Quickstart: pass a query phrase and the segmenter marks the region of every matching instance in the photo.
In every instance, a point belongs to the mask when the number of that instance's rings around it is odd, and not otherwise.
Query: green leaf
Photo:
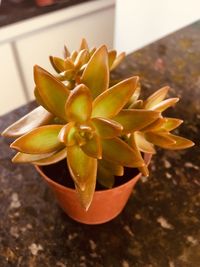
[[[134,76],[119,83],[110,88],[104,92],[100,95],[94,100],[93,105],[92,117],[98,117],[111,118],[117,115],[119,112],[129,100],[136,88],[138,80],[139,80],[137,76]]]
[[[111,174],[118,176],[123,176],[124,172],[124,167],[118,164],[117,164],[114,162],[107,160],[103,159],[99,161],[98,160],[98,164],[99,164],[106,169],[110,171]]]
[[[94,158],[101,159],[102,157],[102,147],[99,136],[98,137],[95,133],[92,138],[86,141],[87,142],[83,145],[81,147],[84,153],[85,153],[89,156]]]
[[[155,154],[156,152],[154,148],[153,144],[152,144],[146,140],[146,139],[143,133],[139,132],[135,132],[134,135],[134,139],[137,146],[139,150],[145,153]]]
[[[65,157],[66,159],[67,153],[66,148],[65,148],[61,150],[48,157],[38,160],[35,160],[33,163],[33,164],[42,166],[47,165],[53,164],[58,162],[64,159]]]
[[[121,124],[123,127],[123,133],[129,133],[134,131],[139,130],[143,128],[151,123],[157,119],[160,115],[160,113],[158,112],[148,110],[138,109],[140,110],[134,109],[125,109],[121,111],[120,111],[118,115],[115,118],[114,116],[114,120]]]
[[[179,119],[173,118],[158,118],[157,120],[141,130],[144,132],[153,131],[166,131],[168,132],[178,127],[183,121]]]
[[[133,108],[134,105],[136,105],[136,101],[137,102],[140,95],[141,90],[141,86],[139,82],[135,90],[128,103],[128,107],[129,109]],[[143,105],[143,100],[142,103]]]
[[[74,63],[78,54],[78,52],[74,50],[74,52],[73,50],[70,56],[70,58]]]
[[[38,66],[34,66],[34,77],[37,89],[42,100],[51,112],[58,117],[63,119],[65,120],[66,119],[65,112],[65,104],[69,94],[69,90],[68,89],[63,83],[58,80],[52,75],[45,70]]]
[[[144,166],[140,167],[138,167],[139,171],[145,176],[148,176],[149,174],[148,169],[144,161],[138,146],[137,145],[136,141],[135,136],[134,134],[131,134],[129,138],[129,142],[130,146],[131,146],[137,155],[138,159],[139,157],[142,162],[143,160]]]
[[[83,65],[87,63],[90,57],[88,50],[84,49],[86,50],[81,50],[77,56],[75,61],[74,64],[76,69],[78,69]]]
[[[154,144],[155,145],[162,147],[167,145],[171,145],[175,143],[175,142],[172,137],[171,139],[169,132],[168,134],[168,132],[161,131],[163,132],[148,132],[144,133],[144,135],[147,140],[148,141]]]
[[[71,92],[66,103],[65,109],[66,111],[66,116],[68,121],[83,122],[87,121],[90,117],[92,112],[92,99],[90,91],[84,84],[79,84],[81,85],[76,86]]]
[[[103,159],[109,160],[114,162],[120,165],[128,167],[140,167],[144,165],[143,161],[141,161],[140,157],[139,159],[137,153],[126,143],[120,139],[118,138],[115,138],[111,139],[104,139],[102,140],[103,154]]]
[[[147,109],[151,109],[156,105],[160,103],[166,96],[170,88],[168,87],[170,86],[166,86],[158,90],[150,96],[148,97],[146,101],[144,101],[144,108]]]
[[[64,71],[65,69],[65,61],[63,59],[56,57],[50,56],[50,61],[52,64],[52,65],[57,72],[59,73]]]
[[[2,134],[4,136],[17,137],[23,135],[33,129],[45,124],[49,123],[53,119],[53,115],[51,114],[47,111],[41,106],[39,106],[20,119],[18,120],[3,131]]]
[[[109,68],[109,70],[112,66],[117,54],[116,50],[112,50],[108,52],[108,56]]]
[[[91,91],[93,98],[95,98],[104,91],[108,88],[109,82],[109,78],[108,57],[108,53],[106,47],[107,46],[102,46],[94,52],[93,56],[92,56],[83,72],[81,79],[81,82],[85,84]]]
[[[183,123],[183,120],[178,119],[174,118],[165,118],[165,120],[162,126],[162,130],[163,129],[167,131],[170,131],[175,129],[176,128],[181,124]]]
[[[153,110],[157,111],[162,112],[168,108],[172,106],[179,101],[179,98],[169,98],[171,99],[167,99],[159,103],[150,109]]]
[[[114,61],[112,65],[110,70],[112,71],[114,69],[120,64],[125,57],[125,52],[123,52],[119,54]]]
[[[159,118],[155,121],[150,124],[142,129],[142,132],[154,131],[158,131],[164,128],[163,127],[163,126],[166,120],[167,119],[160,117],[162,118]]]
[[[89,50],[88,44],[85,38],[82,38],[79,50],[80,51],[84,49]]]
[[[110,169],[103,168],[105,167],[101,165],[101,163],[98,164],[97,179],[98,183],[100,184],[106,188],[112,188],[114,184],[115,180],[115,178],[113,174],[108,170]]]
[[[66,58],[70,56],[70,53],[66,45],[64,45],[64,57]]]
[[[67,161],[69,170],[72,177],[75,183],[81,191],[84,191],[86,188],[90,183],[90,180],[92,185],[96,178],[97,168],[97,159],[90,157],[84,153],[80,146],[75,145],[73,146],[67,147]]]
[[[140,167],[137,169],[141,172],[143,176],[148,177],[149,175],[149,171],[147,166],[145,165],[146,166]]]
[[[17,149],[21,152],[31,154],[42,154],[47,153],[54,152],[62,148],[63,144],[59,141],[58,136],[59,133],[62,127],[62,125],[48,125],[46,126],[42,126],[31,131],[15,140],[11,145],[11,148]]]
[[[91,58],[92,56],[95,52],[97,50],[96,47],[93,47],[89,52]]]
[[[75,76],[75,70],[73,69],[69,69],[67,70],[62,72],[57,76],[55,77],[57,78],[61,81],[65,82],[69,82],[73,80]],[[72,89],[69,87],[69,83],[67,86],[68,90],[69,88]]]
[[[129,106],[129,109],[142,109],[143,107],[143,100],[138,100],[136,101]]]
[[[69,122],[69,123],[63,126],[58,136],[58,137],[60,141],[61,142],[62,142],[67,146],[71,146],[76,144],[76,140],[75,135],[77,131],[77,127],[76,129],[75,124],[74,122]]]
[[[89,178],[86,182],[85,186],[85,190],[81,190],[80,187],[75,184],[76,191],[78,194],[80,201],[81,204],[83,208],[84,208],[87,212],[91,204],[93,197],[96,185],[96,168],[93,168]]]
[[[19,152],[12,158],[12,162],[15,163],[28,163],[43,159],[53,155],[55,153],[39,154],[30,154]]]
[[[43,107],[45,109],[51,113],[51,112],[46,104],[41,97],[37,88],[36,86],[34,89],[34,93],[37,103]]]
[[[122,131],[123,127],[117,122],[116,122],[113,120],[101,118],[94,118],[93,117],[92,122],[95,128],[97,133],[100,137],[105,139],[106,138],[112,138],[120,135]]]
[[[66,58],[68,59],[65,59],[65,70],[70,70],[74,69],[74,63],[70,58]]]
[[[49,56],[49,59],[52,66],[57,73],[60,73],[60,71],[54,63],[53,56]]]
[[[190,147],[194,146],[194,143],[191,141],[185,138],[171,134],[169,134],[169,136],[174,142],[175,140],[175,143],[170,145],[171,144],[166,144],[162,146],[163,148],[173,150],[185,149]]]

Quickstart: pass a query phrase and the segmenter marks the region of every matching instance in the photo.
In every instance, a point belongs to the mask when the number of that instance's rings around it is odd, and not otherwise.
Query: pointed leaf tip
[[[43,154],[53,152],[55,152],[63,147],[63,144],[59,141],[58,136],[59,133],[62,127],[62,125],[49,125],[45,126],[42,126],[35,129],[20,137],[13,142],[10,146],[10,147],[18,150],[21,152],[31,154]]]
[[[55,153],[39,154],[27,154],[25,153],[19,152],[12,158],[12,162],[15,163],[29,163],[39,160],[52,156]]]
[[[89,47],[87,42],[85,38],[82,38],[79,50],[80,51],[84,49],[89,50]]]
[[[82,83],[84,83],[91,91],[93,98],[97,97],[100,94],[108,88],[109,82],[109,73],[108,58],[108,54],[106,46],[102,46],[96,50],[88,62],[86,68],[85,68],[81,78]]]
[[[66,158],[67,154],[66,148],[65,148],[61,150],[56,152],[49,156],[45,158],[38,160],[36,160],[32,163],[40,166],[43,166],[53,164],[58,162]]]
[[[161,112],[165,111],[165,110],[174,105],[179,101],[179,98],[170,98],[165,100],[164,100],[152,107],[151,110],[153,110]]]
[[[123,109],[123,110],[119,112],[119,113],[115,118],[114,116],[114,120],[121,124],[123,127],[123,133],[128,133],[138,130],[136,131],[141,130],[141,129],[155,121],[160,115],[160,113],[156,111],[147,110],[141,109]]]
[[[150,109],[154,107],[154,106],[158,104],[162,101],[163,101],[167,94],[170,88],[169,86],[165,86],[158,90],[148,97],[146,101],[144,101],[144,108],[146,109]]]
[[[184,122],[183,121],[183,120],[178,119],[174,118],[165,118],[165,120],[162,126],[162,127],[164,130],[171,131],[175,129]]]
[[[109,66],[110,70],[112,66],[114,61],[116,58],[117,53],[116,50],[112,50],[108,52]]]
[[[125,52],[123,52],[119,54],[115,59],[112,65],[110,70],[112,71],[114,69],[120,64],[125,57],[126,56]]]
[[[171,134],[169,134],[170,138],[174,140],[175,143],[171,144],[167,144],[163,145],[163,148],[171,150],[176,150],[189,148],[195,145],[192,141],[183,137]]]
[[[18,137],[25,134],[31,130],[40,126],[48,123],[52,120],[54,116],[43,108],[42,106],[39,106],[20,119],[18,120],[7,128],[0,134],[3,136],[14,137]]]
[[[135,131],[133,135],[132,133],[132,137],[139,151],[146,153],[155,154],[156,152],[154,148],[154,145],[148,141],[146,139],[143,133],[138,131],[138,133],[136,130],[136,133]]]
[[[165,131],[161,132],[162,131],[158,132],[160,131],[156,132],[148,132],[144,133],[145,138],[150,142],[155,145],[162,147],[165,147],[167,145],[172,145],[176,143],[176,141],[172,138],[171,137],[169,133]]]
[[[66,45],[64,45],[64,57],[66,58],[70,56],[70,53]]]
[[[111,118],[117,115],[120,111],[125,105],[127,103],[134,92],[137,86],[138,80],[139,82],[139,78],[138,76],[134,76],[134,77],[129,78],[121,82],[120,82],[107,90],[100,95],[94,100],[93,105],[92,117],[98,117]]]
[[[74,180],[75,184],[79,187],[81,191],[85,191],[88,181],[93,181],[96,179],[97,165],[97,159],[91,157],[85,154],[82,149],[78,145],[74,145],[74,146],[67,147],[67,161],[69,170],[73,180]]]

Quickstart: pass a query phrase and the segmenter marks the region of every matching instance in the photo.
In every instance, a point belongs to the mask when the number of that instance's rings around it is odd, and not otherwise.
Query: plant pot
[[[140,178],[142,173],[139,173],[127,182],[119,186],[115,187],[111,189],[107,189],[98,191],[95,191],[92,203],[87,212],[83,209],[79,202],[75,189],[68,188],[55,182],[51,179],[43,172],[41,167],[35,166],[36,169],[41,175],[48,184],[53,191],[58,202],[60,206],[68,215],[76,221],[87,224],[99,224],[107,222],[111,220],[121,213],[128,200],[135,185]],[[144,158],[147,165],[150,161],[151,155],[146,153]],[[120,178],[123,179],[123,177]]]

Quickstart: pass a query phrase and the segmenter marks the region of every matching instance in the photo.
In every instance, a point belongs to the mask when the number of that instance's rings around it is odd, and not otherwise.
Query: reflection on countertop
[[[122,214],[112,221],[103,225],[93,226],[82,225],[71,220],[57,205],[52,194],[31,165],[13,165],[10,160],[14,152],[9,147],[10,140],[0,138],[0,245],[0,267],[14,266],[61,267],[176,267],[199,267],[200,259],[200,157],[199,148],[200,114],[200,22],[198,22],[129,55],[114,74],[116,78],[134,75],[140,75],[144,94],[148,95],[153,91],[164,85],[169,84],[173,88],[170,92],[170,96],[181,96],[181,101],[167,114],[185,119],[185,124],[181,126],[179,134],[192,140],[197,144],[193,148],[181,151],[167,151],[159,150],[156,156],[152,159],[150,177],[141,179]],[[0,131],[34,107],[36,103],[31,103],[0,118]]]
[[[19,1],[9,0],[3,0],[1,1],[0,10],[0,27],[8,25],[17,22],[34,17],[40,15],[44,14],[64,8],[68,7],[82,3],[91,1],[95,1],[93,0],[56,0],[54,1],[55,3],[51,5],[42,7],[39,7],[34,0],[23,0]]]

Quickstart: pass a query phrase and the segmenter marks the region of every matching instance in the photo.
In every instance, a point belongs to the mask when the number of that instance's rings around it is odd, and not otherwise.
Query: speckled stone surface
[[[151,166],[151,176],[147,179],[141,179],[122,214],[112,221],[103,225],[93,226],[83,225],[75,222],[65,215],[57,205],[51,192],[31,165],[14,165],[9,161],[14,152],[9,149],[9,144],[11,140],[0,138],[0,267],[124,267],[200,267],[200,172],[199,167],[200,159],[199,146],[200,110],[200,23],[198,22],[130,55],[116,72],[114,76],[123,77],[138,73],[141,77],[144,94],[147,95],[165,84],[171,85],[173,89],[170,93],[170,97],[177,95],[183,98],[170,113],[185,120],[185,124],[180,129],[179,133],[191,139],[196,142],[196,147],[178,152],[158,150],[157,156],[154,157]],[[32,108],[34,104],[30,104],[0,118],[0,131]]]

